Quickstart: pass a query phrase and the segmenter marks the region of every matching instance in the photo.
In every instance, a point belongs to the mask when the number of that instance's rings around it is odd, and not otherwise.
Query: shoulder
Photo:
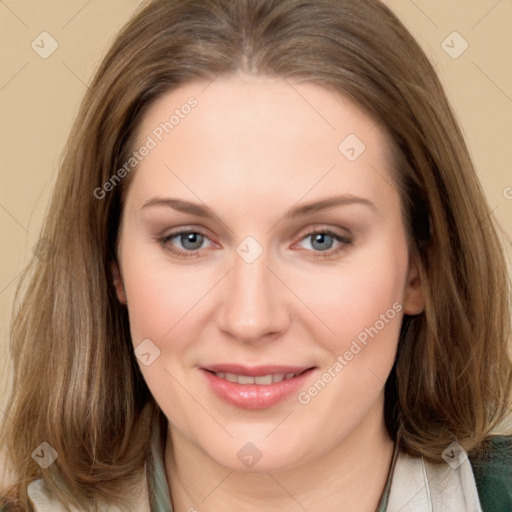
[[[30,504],[32,508],[30,512],[85,512],[83,508],[78,509],[72,505],[64,504],[50,488],[44,479],[38,479],[30,483],[27,487],[27,492]],[[146,486],[145,473],[141,479],[142,488],[140,493],[135,493],[136,497],[133,501],[133,504],[129,506],[127,510],[133,510],[139,512],[150,512],[149,499]],[[116,502],[112,501],[105,501],[99,498],[98,502],[101,510],[108,510],[108,512],[125,512],[127,508]],[[97,507],[92,505],[86,508],[88,512],[93,506],[95,511]],[[0,512],[11,512],[9,508],[4,511],[0,507]],[[12,512],[18,512],[14,508]]]
[[[3,489],[0,495],[0,512],[27,512],[20,504],[18,498],[17,492],[15,488],[12,488],[8,490]]]
[[[2,496],[0,499],[0,512],[27,512],[26,510],[22,508],[22,507],[16,499],[12,499],[8,497]],[[33,512],[32,510],[29,512]]]
[[[14,503],[3,500],[4,501],[0,501],[0,512],[26,512],[18,505]]]
[[[471,462],[477,488],[483,512],[508,512],[512,511],[512,436],[494,436],[487,439],[478,452],[478,453],[468,456]]]
[[[62,503],[52,492],[49,488],[44,479],[38,479],[30,483],[27,488],[27,492],[31,504],[35,512],[64,512],[67,510]],[[76,508],[71,507],[71,512],[76,512]]]
[[[27,492],[29,508],[28,510],[22,507],[14,496],[6,496],[0,499],[0,512],[78,512],[75,507],[68,508],[53,494],[44,479],[41,478],[30,482],[27,486]]]

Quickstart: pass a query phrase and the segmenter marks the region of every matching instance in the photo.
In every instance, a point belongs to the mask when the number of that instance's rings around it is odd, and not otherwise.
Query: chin
[[[219,464],[233,471],[251,473],[281,472],[292,469],[306,462],[311,458],[301,451],[301,446],[292,445],[288,444],[285,450],[279,450],[279,446],[275,446],[271,443],[245,441],[241,443],[235,442],[236,447],[229,446],[224,449],[211,451],[208,450],[209,456]],[[234,457],[229,455],[233,453]]]

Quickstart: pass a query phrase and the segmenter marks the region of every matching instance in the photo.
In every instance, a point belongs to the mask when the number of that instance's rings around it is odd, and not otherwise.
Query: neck
[[[165,464],[174,512],[216,512],[220,510],[231,512],[242,510],[249,512],[264,510],[271,512],[298,510],[333,512],[345,511],[358,512],[375,512],[386,483],[392,458],[394,445],[386,430],[383,417],[383,400],[371,409],[358,427],[348,436],[319,457],[288,470],[276,472],[238,472],[219,464],[169,424],[165,455]]]

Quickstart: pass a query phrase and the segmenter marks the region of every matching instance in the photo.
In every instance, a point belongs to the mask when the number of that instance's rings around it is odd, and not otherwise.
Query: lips
[[[213,391],[217,396],[234,406],[246,409],[262,409],[271,407],[288,397],[302,385],[315,367],[280,365],[265,365],[250,367],[233,364],[219,364],[205,367],[201,369]]]

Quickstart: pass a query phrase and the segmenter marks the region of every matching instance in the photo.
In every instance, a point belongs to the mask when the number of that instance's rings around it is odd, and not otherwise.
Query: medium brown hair
[[[284,79],[291,82],[312,82],[350,98],[385,130],[393,143],[397,187],[400,192],[411,254],[420,264],[426,306],[423,314],[404,318],[395,365],[386,384],[385,419],[393,440],[400,430],[400,442],[407,452],[439,462],[443,450],[455,439],[469,452],[475,452],[504,418],[511,404],[512,368],[508,347],[510,334],[509,283],[503,252],[493,220],[457,122],[433,67],[410,33],[392,12],[378,0],[155,0],[144,6],[123,29],[104,58],[85,97],[69,139],[41,236],[44,249],[29,262],[18,288],[10,342],[14,379],[2,428],[20,502],[27,509],[26,483],[43,476],[64,501],[56,482],[61,481],[69,491],[68,502],[82,507],[99,496],[122,502],[150,459],[150,437],[155,425],[165,425],[166,419],[146,386],[133,353],[126,308],[116,299],[110,263],[116,259],[117,233],[129,176],[100,200],[93,194],[129,159],[142,117],[150,105],[165,93],[185,83],[240,72]],[[48,470],[42,470],[31,458],[32,451],[45,440],[60,454]]]

